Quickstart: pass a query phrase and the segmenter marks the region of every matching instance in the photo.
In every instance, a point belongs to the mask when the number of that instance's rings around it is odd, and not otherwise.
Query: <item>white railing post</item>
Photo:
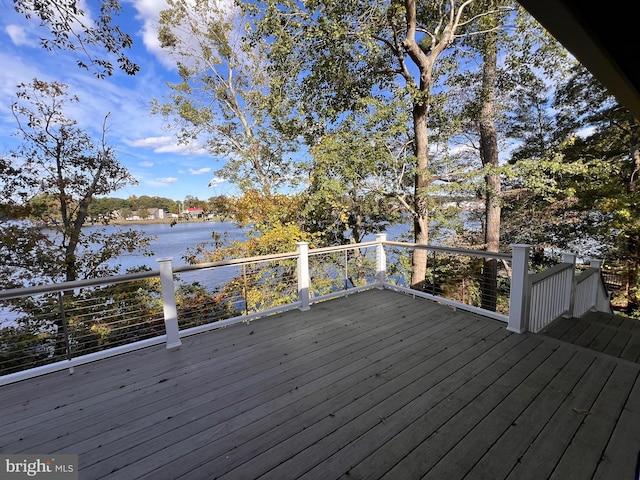
[[[385,242],[387,238],[387,233],[380,233],[375,235],[378,244],[376,248],[376,281],[378,289],[383,289],[386,278],[386,257],[385,250],[383,242]]]
[[[310,295],[309,288],[310,284],[309,279],[308,247],[308,242],[297,242],[297,249],[299,254],[298,259],[298,296],[301,303],[299,308],[302,312],[310,309]]]
[[[564,253],[562,258],[562,262],[566,264],[572,264],[571,275],[567,277],[565,287],[565,301],[564,308],[566,312],[564,316],[569,318],[573,316],[574,303],[575,295],[575,278],[576,274],[575,270],[576,260],[577,255],[574,253]]]
[[[528,330],[529,305],[530,289],[528,276],[530,249],[530,245],[512,245],[512,275],[510,289],[510,298],[509,317],[507,330],[517,333],[522,333]]]
[[[172,265],[172,258],[162,258],[157,260],[159,264],[164,314],[164,318],[166,333],[166,349],[175,349],[181,346],[181,342],[179,332],[175,294]]]
[[[598,271],[597,281],[594,284],[594,290],[593,295],[596,300],[594,306],[597,311],[606,312],[611,311],[611,300],[608,291],[606,297],[600,294],[601,290],[602,278],[602,269],[603,259],[590,259],[589,263],[591,268],[597,269]]]

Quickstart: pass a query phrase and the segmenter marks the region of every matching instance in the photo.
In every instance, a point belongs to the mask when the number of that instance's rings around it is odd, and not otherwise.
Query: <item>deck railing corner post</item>
[[[298,260],[298,296],[300,303],[299,310],[305,311],[310,309],[310,294],[309,287],[310,289],[309,271],[308,248],[308,242],[297,242]]]
[[[530,245],[517,244],[512,246],[512,276],[510,288],[510,298],[509,317],[507,330],[517,333],[522,333],[528,330],[530,300],[529,269]]]
[[[179,331],[173,274],[172,262],[172,258],[162,258],[157,260],[159,264],[161,287],[163,303],[164,318],[166,333],[166,349],[175,349],[181,346]]]
[[[573,316],[575,300],[576,282],[576,269],[575,269],[577,254],[568,252],[563,254],[563,263],[572,265],[569,275],[566,280],[565,291],[565,315],[568,319]]]
[[[601,259],[590,259],[589,262],[590,268],[594,268],[600,270],[602,269],[603,260]]]
[[[384,243],[387,239],[387,233],[380,233],[376,235],[376,240],[377,244],[376,251],[376,283],[378,289],[383,289],[386,278],[386,255],[385,250]]]
[[[603,289],[604,281],[602,275],[602,271],[603,259],[590,259],[589,264],[590,268],[598,270],[597,279],[594,283],[594,290],[592,294],[595,301],[594,307],[596,311],[609,312],[611,311],[611,300],[610,295],[605,286]],[[602,292],[607,292],[604,296]]]

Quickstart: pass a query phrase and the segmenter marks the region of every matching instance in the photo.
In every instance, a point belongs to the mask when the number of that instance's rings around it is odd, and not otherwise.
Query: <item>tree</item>
[[[619,104],[613,96],[581,65],[576,64],[569,79],[557,89],[554,105],[558,112],[557,127],[565,139],[562,150],[564,163],[575,166],[575,174],[567,178],[558,179],[565,185],[571,181],[569,188],[574,192],[572,202],[564,202],[562,211],[565,218],[572,218],[570,232],[563,232],[565,237],[581,244],[595,243],[610,261],[611,266],[626,276],[628,287],[626,294],[630,313],[635,310],[640,302],[639,270],[640,266],[640,202],[640,121]]]
[[[88,213],[88,220],[93,223],[108,223],[121,215],[123,210],[127,208],[125,200],[114,198],[94,198],[89,206]]]
[[[361,100],[368,105],[367,109],[357,113],[352,112],[328,131],[309,149],[312,156],[309,187],[305,191],[307,198],[305,205],[305,230],[323,236],[322,245],[338,245],[361,242],[366,235],[383,231],[385,227],[400,221],[403,213],[412,211],[406,198],[409,193],[411,175],[406,173],[413,171],[412,156],[406,152],[410,147],[410,136],[406,105],[375,98]]]
[[[498,252],[500,247],[501,195],[501,181],[499,173],[499,158],[498,141],[495,126],[495,103],[497,76],[497,34],[494,29],[483,35],[484,44],[482,50],[483,61],[481,99],[481,105],[479,121],[480,145],[480,156],[485,172],[485,249],[490,252]],[[484,264],[482,290],[482,308],[495,311],[497,299],[497,277],[498,263],[497,259],[487,258]]]
[[[565,161],[564,149],[573,142],[577,118],[573,116],[572,126],[568,131],[560,126],[558,112],[553,103],[555,92],[559,85],[567,79],[571,66],[576,63],[561,46],[526,15],[520,15],[514,42],[509,43],[509,53],[505,71],[507,75],[504,88],[509,94],[503,102],[506,107],[504,121],[505,134],[513,144],[508,160],[512,170],[507,177],[503,191],[503,238],[506,243],[524,243],[534,245],[533,264],[541,265],[546,264],[545,251],[570,248],[575,224],[567,215],[575,200],[576,188],[581,188],[570,180],[585,174],[585,165],[580,162],[572,163]]]
[[[13,175],[3,175],[0,179],[4,210],[19,221],[3,223],[0,227],[3,288],[8,288],[40,283],[44,281],[56,282],[104,276],[114,273],[118,268],[108,266],[106,261],[117,257],[121,252],[144,248],[150,240],[133,230],[107,236],[101,229],[85,236],[82,228],[88,218],[90,206],[96,196],[107,194],[135,181],[129,173],[118,161],[112,148],[106,144],[107,115],[102,126],[101,138],[96,142],[71,119],[65,116],[65,110],[79,100],[68,95],[64,84],[35,79],[32,83],[19,85],[18,99],[11,107],[18,126],[17,131],[23,140],[23,145],[2,162],[5,170],[10,170]],[[97,244],[103,246],[99,251],[90,247]]]
[[[79,8],[78,2],[74,0],[51,0],[45,1],[13,0],[15,10],[28,18],[37,17],[42,27],[48,29],[50,36],[41,37],[41,45],[47,50],[64,49],[75,52],[79,51],[86,60],[77,60],[77,65],[85,70],[93,69],[96,76],[101,78],[113,74],[114,66],[110,57],[115,56],[120,69],[130,75],[135,75],[141,68],[126,56],[125,50],[131,47],[134,41],[114,23],[114,16],[120,14],[121,6],[119,0],[101,0],[99,16],[93,21],[91,15]],[[93,51],[94,46],[100,47],[105,55],[99,54]]]
[[[498,49],[500,43],[505,44],[504,27],[506,23],[506,15],[484,16],[480,21],[486,31],[481,35],[467,38],[464,43],[469,46],[471,55],[476,55],[482,60],[479,75],[471,75],[466,71],[453,76],[456,80],[457,85],[465,91],[467,97],[460,104],[464,123],[469,127],[464,135],[472,135],[477,132],[477,151],[483,168],[484,184],[481,189],[484,200],[483,227],[484,235],[483,248],[490,252],[500,252],[501,197],[500,148],[496,124],[499,120],[501,113],[498,109],[499,81]],[[481,286],[481,307],[494,312],[497,304],[498,290],[497,278],[498,266],[497,259],[488,258],[484,261]],[[508,2],[502,2],[494,0],[480,1],[473,6],[480,11],[500,11],[498,5],[508,6]]]
[[[474,1],[435,0],[419,4],[414,0],[382,2],[338,1],[329,0],[312,3],[306,8],[298,2],[269,0],[261,2],[242,2],[246,12],[254,13],[256,38],[273,38],[268,51],[274,78],[283,83],[282,90],[299,93],[301,106],[294,113],[307,115],[308,126],[336,121],[344,111],[357,110],[358,100],[378,91],[386,92],[389,85],[396,81],[403,82],[402,94],[410,98],[415,162],[413,208],[415,241],[419,244],[427,244],[429,239],[429,211],[432,201],[428,192],[438,177],[433,175],[429,149],[429,114],[438,108],[439,97],[433,91],[437,75],[442,75],[450,64],[444,60],[451,48],[460,37],[474,33],[471,27],[477,19],[495,12],[487,11],[474,16],[469,7]],[[424,283],[426,268],[426,250],[416,249],[413,255],[411,285],[419,289]]]
[[[273,125],[279,117],[279,110],[286,107],[281,104],[278,94],[270,89],[270,78],[264,66],[264,57],[261,43],[250,45],[243,41],[237,18],[239,12],[227,2],[189,2],[185,0],[168,0],[169,8],[161,13],[159,35],[160,43],[176,60],[181,82],[168,85],[172,92],[165,102],[154,100],[153,112],[165,116],[169,129],[176,129],[180,142],[189,143],[195,140],[205,142],[207,150],[214,156],[224,158],[227,163],[215,174],[227,179],[245,191],[258,188],[267,196],[284,186],[296,183],[295,169],[289,156],[296,146],[291,137],[275,130]]]
[[[17,131],[24,143],[0,164],[14,175],[0,177],[0,186],[5,212],[9,212],[12,220],[0,224],[0,284],[3,289],[108,276],[119,272],[121,266],[110,263],[125,251],[145,250],[151,240],[133,229],[110,234],[103,229],[96,229],[87,235],[83,230],[94,196],[107,194],[135,181],[118,161],[112,148],[106,144],[107,115],[104,120],[99,141],[95,141],[71,119],[65,116],[65,110],[79,99],[67,95],[65,85],[57,82],[47,82],[36,79],[31,83],[18,85],[17,101],[11,107],[17,123]],[[70,288],[58,299],[52,296],[30,297],[13,301],[10,307],[19,313],[14,335],[25,337],[33,347],[47,352],[53,346],[53,358],[60,358],[71,348],[62,318],[58,316],[51,320],[42,312],[50,312],[63,304],[69,306],[90,296],[101,297],[100,289],[82,289],[79,293]]]

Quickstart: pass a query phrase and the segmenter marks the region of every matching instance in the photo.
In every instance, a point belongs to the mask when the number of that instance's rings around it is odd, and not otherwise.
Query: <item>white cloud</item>
[[[211,169],[212,168],[207,167],[196,170],[189,168],[189,173],[192,175],[200,175],[210,173]]]
[[[138,164],[142,167],[146,167],[149,168],[154,166],[154,163],[149,161],[143,161]]]
[[[11,24],[6,26],[5,30],[11,39],[13,43],[17,46],[22,46],[37,47],[39,42],[28,35],[25,28],[15,24]]]
[[[198,145],[194,144],[185,145],[179,144],[173,136],[156,136],[154,137],[148,137],[136,140],[125,142],[130,146],[140,148],[147,148],[152,149],[156,153],[176,153],[182,155],[201,155],[207,153],[205,149]]]
[[[178,180],[176,177],[164,177],[162,178],[157,178],[149,181],[148,183],[155,186],[163,186],[175,184]]]
[[[158,61],[164,66],[169,69],[176,69],[176,62],[167,52],[161,48],[158,38],[158,24],[160,12],[168,7],[164,0],[134,0],[133,5],[139,14],[135,16],[142,24],[141,36],[146,49],[155,56]]]
[[[165,0],[132,0],[132,4],[138,13],[136,17],[142,24],[141,36],[146,49],[165,67],[170,70],[176,70],[178,57],[167,50],[161,47],[158,38],[158,31],[160,12],[168,8],[167,4]],[[209,0],[212,11],[223,12],[227,15],[230,20],[238,16],[239,9],[235,5],[234,0]],[[173,31],[181,36],[184,43],[188,45],[196,46],[190,33],[183,29],[178,28]],[[184,63],[187,59],[179,59]]]
[[[195,145],[183,145],[176,143],[175,143],[161,147],[154,150],[155,153],[175,153],[181,155],[203,155],[208,152],[203,148]]]
[[[216,186],[226,182],[226,180],[222,178],[216,177],[215,177],[209,181],[208,186],[209,187],[216,187]]]
[[[154,148],[152,149],[163,147],[168,144],[173,142],[173,138],[169,136],[159,136],[155,137],[149,137],[137,140],[125,142],[129,145],[135,147],[150,148]]]

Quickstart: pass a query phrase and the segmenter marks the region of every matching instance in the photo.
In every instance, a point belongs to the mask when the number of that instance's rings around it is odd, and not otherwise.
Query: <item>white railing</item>
[[[541,330],[554,320],[570,313],[571,307],[572,286],[575,268],[575,255],[567,255],[563,262],[537,274],[531,274],[529,279],[530,289],[530,308],[528,324],[528,330],[535,333]]]
[[[577,275],[575,279],[575,292],[572,316],[578,318],[582,316],[591,310],[612,313],[610,298],[610,294],[607,290],[604,280],[601,274],[601,262],[598,260],[592,260],[590,264],[590,268]]]
[[[572,253],[563,254],[562,262],[544,271],[537,273],[530,273],[524,269],[526,263],[522,260],[529,257],[530,246],[526,245],[514,245],[514,282],[519,291],[512,290],[512,308],[510,312],[510,323],[508,328],[514,332],[521,333],[525,331],[538,332],[560,317],[579,317],[591,310],[611,312],[609,297],[601,276],[601,261],[594,259],[590,261],[590,267],[580,273],[576,268],[576,255]],[[517,276],[520,280],[516,281]]]
[[[412,243],[385,241],[385,245],[407,251],[418,249],[427,250],[427,273],[425,285],[420,289],[410,288],[410,271],[406,268],[404,272],[394,269],[386,278],[385,287],[416,296],[436,301],[449,306],[506,322],[509,320],[510,292],[513,286],[511,281],[512,255],[507,253],[490,252],[479,250],[460,249],[430,245],[426,246]],[[496,285],[491,289],[483,289],[485,260],[495,260],[497,264]],[[487,300],[496,307],[492,311],[481,307]],[[486,291],[494,291],[495,298],[486,299]]]
[[[313,303],[381,285],[375,262],[385,248],[380,241],[352,245],[308,250],[307,243],[299,243],[295,252],[176,267],[172,267],[171,259],[158,259],[159,269],[120,276],[10,290],[0,291],[0,301],[4,308],[0,315],[0,385],[67,368],[72,372],[77,365],[154,345],[165,344],[168,349],[180,348],[183,337],[240,322],[244,322],[292,309],[307,310]]]
[[[0,313],[0,385],[67,368],[72,371],[76,365],[162,343],[169,349],[181,347],[183,337],[293,309],[307,310],[315,303],[367,289],[392,289],[506,322],[509,330],[520,333],[529,330],[537,331],[548,319],[565,313],[567,305],[583,305],[581,288],[591,288],[588,280],[578,280],[567,297],[568,274],[573,268],[557,267],[536,278],[528,274],[529,246],[513,245],[513,254],[478,251],[386,241],[386,234],[379,234],[373,242],[309,250],[306,243],[300,242],[295,252],[176,267],[172,266],[171,259],[158,259],[159,269],[120,276],[10,290],[0,291],[0,304],[5,307]],[[410,288],[409,253],[416,249],[427,249],[427,281],[421,290]],[[493,310],[482,309],[481,284],[487,259],[498,261]]]

